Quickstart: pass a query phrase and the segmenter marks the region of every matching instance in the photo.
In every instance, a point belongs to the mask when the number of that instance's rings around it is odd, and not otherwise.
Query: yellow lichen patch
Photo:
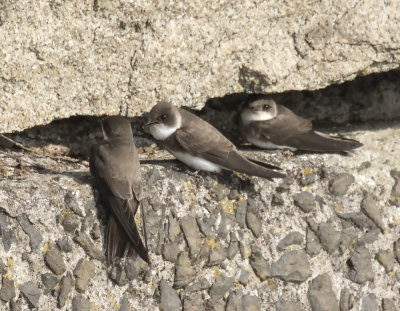
[[[65,208],[67,209],[63,210],[60,216],[60,219],[61,223],[63,222],[66,216],[66,215],[71,213],[71,209],[69,208]]]
[[[390,196],[390,200],[394,201],[398,204],[400,205],[400,197],[399,197],[392,195]]]
[[[195,187],[188,179],[187,184],[188,189],[193,189]]]
[[[8,267],[11,269],[13,269],[14,258],[13,260],[13,258],[9,258],[7,262]]]
[[[247,259],[251,256],[252,252],[251,248],[248,248],[244,255],[245,255],[245,259]]]
[[[140,294],[141,293],[137,290],[136,289],[135,293],[138,297]]]
[[[246,179],[245,178],[245,176],[244,175],[240,173],[235,171],[234,174],[240,178],[242,180]]]
[[[116,303],[114,307],[115,309],[119,309],[121,305],[118,303]]]
[[[312,174],[313,172],[311,168],[307,167],[305,171],[303,173],[304,176],[307,176],[308,174]]]
[[[338,203],[340,204],[336,204],[335,210],[338,211],[343,211],[344,208],[342,204]]]
[[[135,220],[136,225],[139,226],[140,224],[140,215],[137,213],[135,216],[136,219]]]
[[[205,240],[206,244],[207,244],[213,249],[215,249],[218,244],[215,240],[215,237],[210,237],[212,238],[206,238]]]
[[[58,282],[56,286],[55,287],[56,292],[57,291],[61,288],[59,283]]]
[[[54,199],[53,202],[55,205],[58,205],[59,201],[56,199]]]
[[[270,233],[273,234],[275,233],[275,228],[271,227],[269,230]]]
[[[234,214],[237,207],[232,201],[226,198],[225,198],[220,201],[219,202],[220,205],[225,213],[232,214]]]
[[[273,289],[277,287],[277,284],[275,279],[271,278],[272,279],[268,279],[268,286]]]
[[[157,288],[157,284],[153,283],[152,282],[151,289],[153,290]]]
[[[194,193],[190,193],[189,195],[189,199],[191,199],[195,198],[195,197]]]
[[[396,225],[400,226],[400,218],[395,218],[394,221]]]
[[[239,290],[243,288],[243,285],[236,280],[237,285],[237,289],[239,289]]]
[[[11,280],[11,277],[10,273],[7,273],[3,275],[3,277],[8,279]]]
[[[214,273],[214,277],[217,278],[223,273],[216,267],[213,267]]]
[[[46,254],[49,249],[49,244],[50,243],[46,242],[43,247],[43,253]]]

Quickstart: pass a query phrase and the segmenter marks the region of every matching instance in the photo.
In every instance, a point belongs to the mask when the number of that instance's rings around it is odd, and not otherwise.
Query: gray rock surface
[[[220,275],[215,281],[213,285],[211,286],[210,291],[210,295],[212,299],[219,299],[223,297],[229,289],[231,289],[234,283],[235,278],[233,277],[229,277],[224,275]]]
[[[305,250],[308,255],[312,257],[313,257],[319,254],[322,249],[322,247],[316,234],[308,227],[306,233],[306,246]]]
[[[293,196],[294,204],[300,208],[303,212],[307,213],[312,211],[315,206],[315,200],[314,196],[310,193],[305,191],[302,192],[297,194]]]
[[[38,305],[41,294],[41,292],[35,283],[31,281],[29,281],[19,286],[19,289],[27,300],[32,306],[36,308]]]
[[[17,220],[26,234],[28,234],[28,235],[30,239],[30,243],[32,251],[36,251],[39,247],[43,239],[41,235],[34,227],[27,217],[24,214],[23,216],[19,216],[18,215]]]
[[[46,263],[53,272],[57,275],[62,275],[66,270],[66,266],[61,252],[55,248],[53,246],[51,249],[47,251],[45,257],[45,261]]]
[[[298,1],[289,3],[282,1],[257,4],[249,0],[228,5],[224,3],[199,5],[192,3],[177,2],[170,6],[168,2],[154,1],[127,5],[123,2],[101,2],[87,3],[76,6],[61,2],[38,7],[35,1],[19,1],[4,4],[1,13],[0,40],[3,44],[0,86],[4,93],[5,108],[2,114],[0,132],[14,131],[74,115],[139,114],[158,100],[168,99],[175,103],[199,108],[208,98],[236,92],[281,92],[287,90],[320,89],[331,84],[351,80],[358,75],[386,71],[399,67],[399,44],[396,2],[380,3],[365,1],[356,5],[341,1],[333,3],[319,3]]]
[[[276,304],[276,308],[275,311],[295,311],[302,310],[302,307],[300,303],[299,302],[285,301],[280,301]]]
[[[311,276],[311,271],[310,264],[308,260],[307,255],[304,251],[290,251],[283,254],[281,258],[276,262],[271,265],[271,274],[273,277],[277,277],[285,281],[290,282],[302,282]]]
[[[3,277],[2,282],[2,286],[0,290],[0,300],[7,302],[11,301],[15,296],[15,288],[14,281],[7,278],[8,277]]]
[[[95,273],[95,265],[90,261],[84,259],[80,259],[78,262],[76,267],[74,271],[74,275],[76,278],[75,287],[78,292],[81,293],[85,292],[86,289],[91,280]]]
[[[261,310],[261,305],[258,297],[249,295],[244,295],[242,301],[243,311],[256,311]]]
[[[303,241],[303,235],[299,232],[290,232],[281,240],[279,242],[277,246],[277,250],[282,251],[291,245],[300,245]]]
[[[354,298],[349,289],[350,288],[343,288],[340,293],[340,301],[339,303],[340,311],[348,311],[352,309],[353,308],[353,304]]]
[[[392,253],[392,250],[388,249],[389,250],[381,250],[376,254],[376,258],[380,264],[384,267],[387,273],[391,272],[394,268],[395,261],[394,257]]]
[[[340,173],[342,174],[338,174],[331,179],[329,183],[329,191],[333,194],[337,196],[342,196],[346,194],[351,184],[354,183],[355,179],[353,175],[346,173]]]
[[[378,304],[376,296],[374,294],[370,294],[362,298],[361,303],[361,311],[374,311],[378,310]]]
[[[331,253],[338,249],[341,237],[340,232],[336,231],[333,226],[329,223],[320,223],[318,227],[318,236],[322,246],[328,253]]]
[[[191,265],[190,259],[186,253],[182,252],[179,256],[178,262],[175,267],[175,271],[174,286],[176,288],[180,288],[185,287],[195,279],[195,271]]]
[[[350,266],[349,278],[353,281],[357,283],[361,284],[367,281],[372,281],[374,278],[374,272],[372,268],[371,255],[369,251],[365,246],[361,245],[356,248],[351,256],[349,260]]]
[[[56,276],[51,273],[45,273],[41,275],[41,281],[45,288],[43,292],[45,294],[47,294],[51,292],[55,287],[58,284],[59,280]]]
[[[396,306],[393,300],[388,298],[384,298],[383,300],[382,298],[382,310],[385,311],[394,311],[396,310]]]
[[[200,232],[197,225],[196,221],[194,217],[188,215],[180,219],[180,225],[184,234],[184,235],[189,247],[191,257],[194,258],[197,256],[200,251],[202,242],[200,238]]]
[[[382,220],[378,205],[376,204],[378,204],[374,198],[373,199],[371,195],[367,195],[362,202],[361,207],[361,211],[374,222],[376,226],[378,226],[381,230],[383,232],[385,228],[385,226]]]
[[[252,268],[253,268],[254,272],[261,280],[262,281],[266,280],[269,277],[271,277],[270,266],[270,265],[267,261],[262,255],[262,254],[258,248],[254,247],[251,250],[251,255],[249,259]]]
[[[92,306],[91,302],[80,294],[79,294],[75,296],[72,301],[72,311],[90,311]]]
[[[309,302],[313,311],[339,311],[339,305],[335,295],[332,289],[331,279],[328,274],[322,274],[313,279],[309,287],[308,294],[307,294]]]
[[[61,308],[65,306],[67,300],[73,286],[73,280],[72,276],[70,272],[67,273],[67,274],[62,277],[60,284],[60,292],[58,298],[58,307]]]
[[[160,302],[161,306],[160,306],[163,311],[172,311],[181,310],[181,302],[178,295],[174,289],[170,286],[166,280],[162,280],[160,283],[160,291],[161,295]]]

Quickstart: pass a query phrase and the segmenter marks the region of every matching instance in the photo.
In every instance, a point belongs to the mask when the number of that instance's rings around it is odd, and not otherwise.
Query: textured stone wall
[[[281,92],[291,90],[314,90],[352,79],[356,76],[398,68],[400,57],[400,5],[398,1],[369,0],[355,1],[190,1],[61,1],[9,1],[0,1],[0,132],[20,130],[57,119],[77,115],[127,114],[131,116],[139,114],[148,109],[159,100],[170,100],[175,104],[198,108],[202,107],[207,99],[235,92]]]

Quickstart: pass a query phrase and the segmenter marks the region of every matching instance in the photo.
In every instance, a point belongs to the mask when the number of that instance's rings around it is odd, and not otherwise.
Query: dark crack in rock
[[[61,251],[65,253],[69,253],[72,252],[72,246],[68,238],[66,237],[64,237],[56,241],[56,243],[58,247]]]
[[[363,200],[361,204],[361,211],[374,222],[379,229],[383,232],[384,232],[385,227],[383,223],[377,201],[370,195],[368,193],[367,195]]]
[[[240,291],[231,291],[228,297],[226,307],[225,306],[225,311],[241,311],[243,310],[242,301],[243,293]]]
[[[14,281],[5,277],[3,277],[2,282],[2,286],[0,290],[0,300],[7,302],[11,301],[16,295]]]
[[[181,310],[181,302],[178,295],[174,289],[170,286],[166,280],[162,280],[160,283],[160,308],[164,311],[174,311]]]
[[[271,277],[270,266],[266,259],[262,256],[261,250],[257,247],[253,246],[251,250],[251,254],[249,260],[250,264],[252,267],[256,275],[263,281],[270,277]]]
[[[209,257],[209,262],[208,260],[207,266],[213,266],[221,264],[227,257],[227,249],[222,247],[223,246],[217,246],[211,253]]]
[[[253,235],[257,238],[261,235],[261,231],[262,227],[261,222],[259,219],[259,217],[253,209],[249,208],[247,208],[246,219],[246,223],[248,228],[252,231]]]
[[[22,309],[22,302],[19,298],[17,301],[10,301],[10,311],[21,311]]]
[[[26,215],[22,215],[24,216],[19,216],[18,215],[17,220],[24,232],[29,236],[30,240],[30,244],[32,251],[36,251],[40,247],[42,240],[43,242],[43,238],[41,235],[38,230],[36,230],[34,226],[30,221]]]
[[[244,295],[242,301],[243,311],[257,311],[261,310],[261,305],[258,297],[249,295]]]
[[[356,242],[358,237],[358,233],[357,229],[351,227],[343,230],[342,229],[340,241],[339,250],[341,253],[342,254],[351,247],[353,247],[354,246]]]
[[[374,277],[374,273],[372,267],[371,259],[371,255],[368,249],[363,245],[361,245],[356,248],[348,262],[349,268],[350,266],[349,278],[354,282],[361,284],[367,281],[372,281]]]
[[[41,274],[41,281],[45,288],[44,289],[43,293],[46,294],[50,293],[56,286],[58,283],[58,278],[51,273],[43,273],[45,274]]]
[[[19,286],[19,288],[22,293],[27,300],[32,306],[36,308],[38,305],[39,299],[41,295],[41,292],[35,283],[31,281],[29,281]]]
[[[182,252],[179,256],[178,262],[175,266],[174,288],[181,288],[185,287],[195,279],[195,271],[191,264],[190,260],[186,253]]]
[[[314,196],[310,193],[305,191],[298,193],[293,196],[294,204],[298,207],[304,212],[306,213],[310,212],[314,209],[315,205],[315,200]]]
[[[175,242],[164,243],[162,246],[162,254],[164,259],[174,263],[176,263],[178,259],[179,251],[179,247],[178,243],[174,241]]]
[[[133,257],[127,258],[125,268],[126,275],[129,281],[137,278],[138,277],[142,277],[145,275],[149,268],[148,264],[141,258],[139,256],[135,256]]]
[[[325,251],[326,250],[330,254],[334,252],[338,247],[340,243],[341,236],[340,232],[336,231],[332,225],[328,223],[320,223],[318,227],[318,236],[321,244]]]
[[[92,258],[101,261],[105,260],[104,259],[104,255],[102,251],[95,246],[88,235],[84,232],[79,232],[77,236],[74,239],[75,242],[82,247],[86,254]]]
[[[91,237],[95,240],[98,240],[101,236],[101,232],[99,223],[94,223],[92,230],[90,232]]]
[[[348,311],[352,309],[353,307],[354,298],[349,289],[347,288],[343,288],[341,291],[340,296],[340,300],[339,305],[340,311]]]
[[[303,310],[301,303],[297,302],[287,301],[281,301],[277,302],[275,311],[298,311]]]
[[[339,307],[338,302],[332,288],[331,280],[328,274],[322,274],[313,279],[309,287],[307,295],[310,304],[313,311],[339,311]]]
[[[92,306],[91,302],[80,294],[79,294],[75,296],[72,301],[72,311],[90,311],[92,307]]]
[[[73,285],[73,280],[72,275],[69,271],[67,274],[62,277],[60,284],[60,292],[58,298],[58,306],[59,308],[63,308],[65,305],[69,295],[72,289]]]
[[[284,200],[282,194],[278,192],[275,192],[272,197],[271,202],[272,205],[275,206],[280,206],[284,204]]]
[[[186,240],[189,247],[189,250],[191,258],[196,258],[200,251],[202,243],[200,236],[200,232],[195,219],[193,216],[187,215],[189,216],[185,216],[180,219],[180,225],[184,234]]]
[[[228,277],[224,275],[220,275],[215,281],[211,287],[210,290],[210,295],[212,300],[220,299],[220,298],[224,297],[224,296],[229,289],[231,289],[234,283],[235,278],[233,277]]]
[[[76,279],[75,286],[76,290],[80,293],[84,293],[88,285],[93,277],[95,273],[95,267],[93,263],[93,262],[86,260],[82,258],[78,262],[76,267],[74,270],[74,275]]]
[[[382,310],[385,311],[395,311],[396,309],[396,308],[395,304],[393,300],[388,298],[383,298],[382,301]]]
[[[281,251],[285,250],[288,246],[295,245],[300,245],[303,241],[303,236],[300,232],[294,231],[288,234],[282,239],[279,242],[277,246],[277,250],[280,251]]]
[[[389,250],[381,250],[376,254],[376,258],[380,264],[384,267],[386,272],[388,273],[392,271],[393,271],[394,267],[395,261],[394,257],[392,253],[392,250],[388,249]]]
[[[344,196],[347,192],[351,184],[353,184],[355,180],[354,176],[350,174],[346,173],[342,173],[334,176],[329,182],[329,190],[333,195],[340,196]]]
[[[306,246],[305,250],[308,255],[312,257],[314,257],[320,253],[322,249],[322,247],[316,234],[308,227],[307,226],[306,235]]]
[[[75,196],[71,191],[68,191],[65,196],[64,198],[64,202],[65,202],[67,208],[71,209],[74,213],[81,217],[84,217],[84,214],[81,208],[80,208]]]
[[[283,254],[281,258],[276,262],[271,265],[271,275],[278,278],[288,282],[303,282],[311,276],[311,271],[310,264],[308,260],[307,255],[304,251],[290,251]]]
[[[212,286],[206,278],[201,278],[199,281],[195,282],[191,285],[186,288],[186,291],[189,292],[196,292],[209,289]]]
[[[378,309],[378,303],[375,294],[369,294],[369,295],[364,297],[361,302],[361,311],[377,311]]]
[[[45,257],[45,261],[49,268],[57,275],[62,275],[66,270],[66,266],[63,257],[62,253],[56,248],[55,247],[51,247],[46,253]]]

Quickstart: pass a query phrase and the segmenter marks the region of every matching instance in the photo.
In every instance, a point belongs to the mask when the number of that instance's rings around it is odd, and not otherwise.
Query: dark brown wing
[[[236,150],[235,146],[213,126],[207,122],[184,110],[180,109],[180,113],[181,113],[185,122],[180,129],[177,130],[175,137],[183,149],[194,156],[200,156],[206,159],[210,156],[225,159],[231,151]]]
[[[138,207],[141,194],[140,178],[140,165],[138,159],[135,158],[133,143],[119,144],[107,143],[93,147],[90,163],[91,174],[96,177],[96,181],[103,201],[115,217],[115,220],[120,226],[123,231],[119,232],[116,227],[111,221],[108,225],[107,246],[108,260],[112,259],[115,255],[122,256],[120,250],[125,248],[124,234],[127,236],[136,252],[146,261],[149,262],[147,250],[144,246],[139,235],[135,221],[135,215]]]
[[[260,138],[273,143],[277,145],[281,145],[292,146],[293,140],[297,135],[301,135],[308,132],[312,131],[312,122],[301,117],[296,115],[290,110],[283,106],[277,105],[278,109],[278,113],[276,117],[272,119],[267,121],[257,122],[258,129],[260,132]]]

